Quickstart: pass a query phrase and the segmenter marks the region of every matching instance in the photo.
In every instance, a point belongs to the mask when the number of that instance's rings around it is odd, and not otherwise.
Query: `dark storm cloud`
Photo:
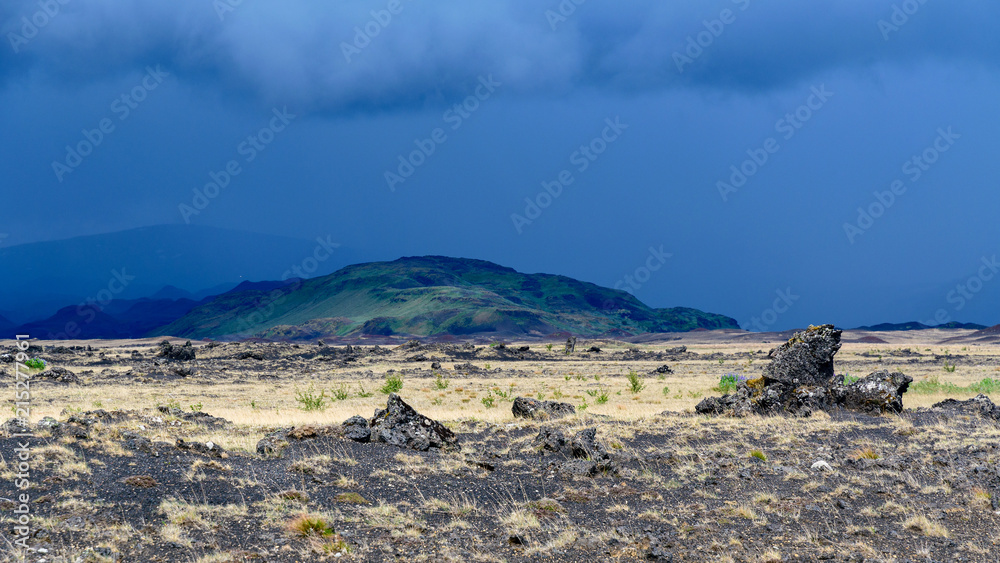
[[[17,0],[0,6],[0,27],[7,42],[0,59],[4,81],[35,70],[48,79],[70,83],[124,74],[151,64],[163,64],[188,81],[209,89],[330,111],[397,106],[462,95],[481,75],[493,73],[508,91],[555,96],[582,87],[631,91],[670,88],[705,88],[746,91],[774,89],[831,69],[860,68],[878,62],[908,63],[928,59],[954,59],[996,66],[1000,53],[1000,4],[979,1],[909,0],[813,1],[720,0],[677,3],[642,0],[628,2],[507,0],[399,0],[395,14],[389,14],[390,0],[361,2],[194,0],[155,2],[135,0]],[[29,39],[22,18],[33,18],[47,6],[56,15],[35,19],[46,23]],[[879,20],[891,23],[894,12],[898,29],[879,28]],[[356,34],[367,27],[378,32],[369,40]]]

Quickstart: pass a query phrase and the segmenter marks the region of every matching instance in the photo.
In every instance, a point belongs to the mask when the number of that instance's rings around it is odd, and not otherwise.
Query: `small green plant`
[[[854,454],[855,459],[868,459],[873,460],[878,459],[881,457],[878,452],[874,450],[871,446],[867,446],[862,448],[857,449]]]
[[[331,396],[333,400],[341,401],[347,399],[350,394],[346,384],[343,384],[338,387],[331,390]]]
[[[514,400],[514,388],[515,386],[512,382],[509,386],[508,391],[503,391],[498,387],[493,388],[492,392],[497,396],[506,401],[511,402]]]
[[[95,408],[101,408],[103,407],[103,403],[100,401],[93,401],[92,404]]]
[[[27,368],[34,370],[41,370],[45,368],[46,364],[45,360],[37,358],[32,358],[25,361],[24,364]]]
[[[164,406],[169,410],[180,409],[180,404],[177,400],[172,400],[167,402]]]
[[[250,404],[252,410],[256,410],[260,408],[256,403],[256,401],[251,399]]]
[[[449,380],[442,377],[441,373],[437,373],[435,381],[435,388],[439,390],[443,390],[449,387]]]
[[[968,388],[971,392],[978,393],[987,394],[1000,393],[1000,380],[996,379],[986,378],[977,383],[971,384]]]
[[[396,393],[403,388],[403,380],[401,376],[394,373],[390,375],[387,374],[384,385],[378,390],[384,394]]]
[[[670,390],[668,386],[664,386],[662,390],[663,395],[665,396],[669,396]]]
[[[955,372],[956,368],[956,365],[952,364],[951,364],[946,360],[944,365],[943,368],[945,372],[951,373]]]
[[[327,405],[327,396],[324,390],[318,396],[315,392],[315,387],[311,384],[306,391],[296,391],[296,401],[300,404],[299,409],[306,411],[321,411],[326,409]]]
[[[598,404],[604,404],[608,402],[609,398],[607,389],[603,385],[596,390],[586,390],[587,394],[595,398],[595,402]]]
[[[718,359],[719,365],[723,365],[725,360],[723,359],[719,359],[719,361]]]
[[[481,401],[485,408],[495,408],[495,397],[488,391],[486,396],[481,399]]]
[[[439,405],[443,404],[443,399],[440,397],[435,397],[431,402],[432,404],[436,405],[440,406]]]
[[[485,363],[484,365],[484,369],[486,370],[490,370],[491,368],[491,367],[490,363]]]
[[[571,377],[570,375],[566,375],[567,376],[564,376],[566,382],[571,381]]]
[[[696,399],[702,397],[703,393],[701,392],[688,391],[687,393],[689,397],[689,398]]]
[[[200,402],[195,404],[189,405],[190,410],[193,412],[201,412],[204,405]]]
[[[557,400],[562,399],[565,395],[558,389],[553,392],[553,398]]]
[[[729,393],[736,390],[738,380],[736,374],[732,373],[728,373],[720,377],[719,384],[715,388],[716,391],[725,393]]]
[[[545,393],[541,391],[537,392],[536,396],[538,400],[544,400],[545,398]]]
[[[632,393],[637,394],[645,388],[645,384],[636,371],[630,370],[627,376],[629,384],[629,389]]]
[[[848,372],[843,375],[843,385],[850,385],[860,380],[860,376],[852,375]]]
[[[546,345],[546,349],[549,351],[551,351],[553,347],[553,344],[551,343],[547,344]]]
[[[601,378],[602,377],[598,374],[596,374],[593,376],[595,381],[599,382]]]
[[[589,406],[585,398],[582,403],[577,408],[580,410],[586,410]]]
[[[749,453],[750,457],[758,459],[758,460],[766,462],[767,458],[765,454],[760,450],[754,450]]]

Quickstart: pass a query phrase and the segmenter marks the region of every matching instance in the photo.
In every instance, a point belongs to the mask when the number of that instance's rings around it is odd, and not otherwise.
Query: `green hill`
[[[421,336],[448,334],[457,335],[483,334],[541,336],[560,330],[584,336],[621,333],[635,334],[739,327],[735,319],[688,308],[652,309],[627,293],[556,275],[523,273],[485,261],[431,256],[348,266],[328,276],[293,282],[277,287],[265,285],[247,290],[238,288],[194,309],[180,319],[153,332],[153,336],[168,335],[191,338],[255,335],[273,339],[336,336],[407,334]]]

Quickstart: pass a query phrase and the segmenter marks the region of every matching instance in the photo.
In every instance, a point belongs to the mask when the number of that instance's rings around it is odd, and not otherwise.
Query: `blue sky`
[[[89,1],[6,1],[0,8],[0,117],[5,129],[0,141],[0,192],[6,205],[0,244],[11,245],[161,224],[197,224],[311,239],[328,233],[369,260],[433,253],[487,259],[525,271],[563,274],[609,286],[619,283],[653,306],[691,306],[736,317],[746,328],[781,329],[825,322],[848,326],[888,321],[930,320],[943,309],[951,320],[997,324],[1000,278],[983,265],[1000,252],[996,211],[1000,207],[999,4],[982,1],[737,1],[661,2],[398,1]]]

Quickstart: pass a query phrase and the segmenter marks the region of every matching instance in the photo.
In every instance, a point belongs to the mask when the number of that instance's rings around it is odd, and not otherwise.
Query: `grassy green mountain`
[[[199,306],[176,321],[153,332],[154,336],[167,335],[192,338],[256,335],[271,338],[311,338],[319,336],[349,336],[366,334],[459,335],[490,333],[501,335],[544,335],[561,330],[582,336],[621,332],[634,334],[739,327],[735,319],[688,308],[652,309],[627,293],[557,275],[521,273],[486,261],[430,256],[348,266],[328,276],[290,282],[284,285],[243,286]]]

